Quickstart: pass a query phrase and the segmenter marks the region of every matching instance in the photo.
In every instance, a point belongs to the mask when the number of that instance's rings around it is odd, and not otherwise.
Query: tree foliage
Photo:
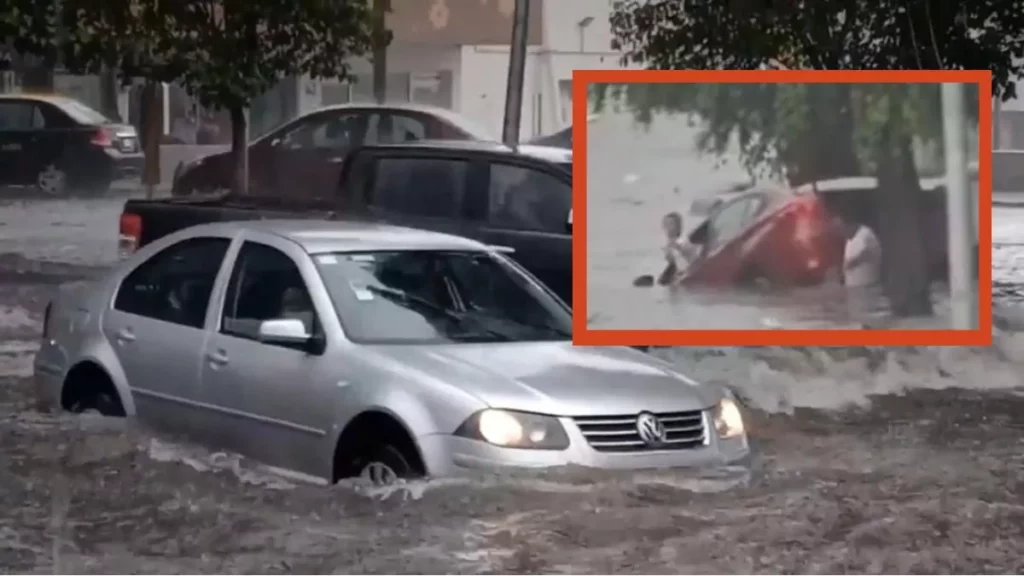
[[[71,73],[98,73],[105,65],[119,70],[123,77],[179,83],[205,107],[230,111],[233,125],[233,151],[244,147],[245,109],[259,96],[288,76],[344,78],[348,75],[350,58],[363,55],[372,47],[371,0],[1,0],[11,6],[0,22],[0,33],[13,35],[17,51],[38,56],[50,67],[60,60]]]
[[[726,0],[719,2],[685,2],[681,0],[616,0],[610,21],[617,48],[625,53],[624,61],[654,69],[752,69],[775,68],[847,70],[866,69],[991,69],[994,94],[1006,99],[1015,95],[1014,82],[1024,68],[1024,14],[1017,0],[980,0],[959,3],[934,0]],[[798,182],[867,172],[879,177],[878,211],[883,245],[887,245],[888,292],[896,310],[905,314],[928,313],[927,281],[922,273],[923,243],[918,213],[919,180],[909,151],[913,140],[935,141],[941,132],[939,91],[937,86],[765,85],[658,85],[598,86],[595,95],[599,108],[611,97],[626,104],[641,122],[649,122],[656,112],[690,113],[706,126],[699,143],[703,151],[721,155],[737,137],[746,167],[785,167],[787,179]],[[977,110],[977,96],[967,99],[971,113]]]
[[[991,69],[993,74],[993,93],[1006,99],[1015,95],[1014,82],[1024,67],[1024,14],[1015,0],[981,0],[969,3],[951,3],[932,0],[731,0],[724,2],[696,3],[676,0],[618,0],[611,21],[616,43],[628,62],[655,69],[753,69],[781,67],[805,69]],[[692,113],[707,121],[701,148],[715,154],[727,149],[731,135],[738,135],[745,166],[779,169],[786,151],[823,149],[808,141],[809,119],[816,118],[818,133],[836,133],[831,124],[849,122],[844,113],[863,112],[849,127],[855,131],[856,157],[869,166],[875,163],[868,145],[880,122],[890,121],[878,109],[863,104],[878,101],[878,87],[841,87],[682,85],[598,86],[595,94],[599,108],[610,98],[623,102],[646,124],[656,112]],[[939,90],[932,86],[909,87],[901,120],[914,136],[932,142],[941,135]],[[977,114],[977,91],[968,94],[967,109],[972,118]]]

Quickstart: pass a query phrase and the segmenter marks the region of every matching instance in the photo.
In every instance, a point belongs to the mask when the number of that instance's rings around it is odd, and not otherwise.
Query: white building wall
[[[578,69],[613,69],[621,67],[621,55],[611,49],[612,39],[609,22],[610,2],[599,0],[549,0],[543,3],[543,45],[530,47],[526,64],[520,138],[524,140],[560,129],[570,124],[572,119],[571,90],[572,71]],[[503,119],[509,52],[509,45],[488,45],[439,47],[395,43],[388,49],[388,76],[405,74],[428,77],[444,70],[451,74],[451,108],[489,130],[500,139]],[[298,82],[300,110],[307,111],[328,103],[332,82]],[[353,91],[353,99],[365,98],[372,93],[372,65],[368,59],[353,61],[352,70],[359,84]],[[407,95],[396,93],[404,88],[389,80],[390,98],[404,101]]]

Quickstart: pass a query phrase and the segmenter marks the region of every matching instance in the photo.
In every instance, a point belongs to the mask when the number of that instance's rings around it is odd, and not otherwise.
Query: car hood
[[[715,404],[722,395],[721,388],[697,383],[676,371],[669,365],[635,349],[616,347],[579,347],[567,342],[538,342],[531,343],[452,344],[413,346],[374,346],[374,350],[403,367],[403,371],[412,370],[460,389],[478,398],[489,406],[563,416],[583,416],[633,414],[643,411],[666,412],[704,409]]]

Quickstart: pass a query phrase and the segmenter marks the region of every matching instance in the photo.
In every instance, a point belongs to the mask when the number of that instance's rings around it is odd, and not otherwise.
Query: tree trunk
[[[929,277],[921,216],[922,194],[918,173],[913,159],[911,139],[907,133],[900,129],[902,98],[897,92],[889,97],[890,119],[884,129],[878,165],[878,221],[877,231],[883,252],[882,272],[884,289],[893,315],[901,317],[927,316],[932,314]]]
[[[233,164],[232,193],[238,195],[246,195],[248,191],[248,120],[245,108],[241,106],[232,106],[229,110],[232,130],[231,141],[231,155]]]
[[[390,0],[373,0],[373,36],[374,42],[372,58],[373,91],[375,100],[379,103],[384,103],[387,98],[387,50],[389,43],[388,33],[386,27],[386,15],[390,8]]]
[[[109,67],[104,67],[99,77],[100,83],[100,90],[101,112],[106,116],[118,122],[123,122],[124,120],[121,116],[118,104],[118,83],[117,72],[113,69]]]

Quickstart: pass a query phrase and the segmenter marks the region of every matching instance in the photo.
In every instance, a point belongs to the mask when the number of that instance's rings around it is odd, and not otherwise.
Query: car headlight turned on
[[[563,450],[569,447],[570,442],[564,429],[557,417],[515,411],[496,409],[485,409],[473,415],[455,431],[455,435],[487,442],[493,445],[510,448],[545,450]]]
[[[741,437],[746,433],[742,415],[737,403],[732,397],[723,397],[715,408],[714,417],[714,424],[719,438],[724,439],[729,439]]]

